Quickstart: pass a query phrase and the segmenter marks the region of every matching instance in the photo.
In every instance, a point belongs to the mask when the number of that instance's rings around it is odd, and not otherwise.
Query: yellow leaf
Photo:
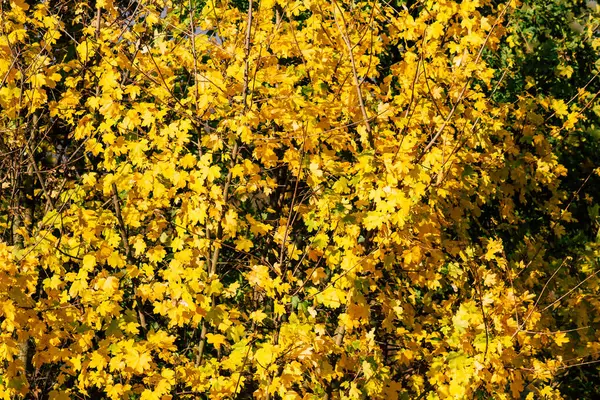
[[[235,241],[236,246],[236,250],[239,250],[247,252],[253,247],[253,243],[250,239],[246,238],[240,238]]]
[[[557,116],[564,116],[568,115],[568,107],[566,103],[562,100],[557,100],[553,99],[551,104],[552,108]]]
[[[152,248],[147,252],[148,258],[151,262],[161,262],[166,255],[166,252],[163,247],[164,246],[158,245]]]
[[[267,316],[268,315],[261,310],[256,310],[258,311],[254,311],[250,314],[250,318],[257,323],[259,323],[260,324]]]
[[[95,350],[92,354],[91,359],[89,364],[89,368],[95,368],[98,370],[103,370],[108,363],[108,362],[105,357],[96,351]]]
[[[431,37],[435,39],[441,37],[444,33],[444,27],[442,23],[435,21],[429,28],[429,30]]]
[[[160,398],[159,394],[158,396],[154,391],[147,389],[145,389],[142,393],[140,399],[141,400],[159,400]]]
[[[84,40],[79,44],[77,45],[76,50],[80,60],[83,62],[87,62],[94,54],[95,53],[92,42],[88,41],[89,40]]]
[[[264,343],[261,348],[256,351],[254,358],[258,362],[258,366],[265,369],[269,367],[271,363],[275,360],[276,356],[276,347],[269,343]]]
[[[149,352],[144,352],[140,353],[134,349],[130,349],[126,355],[125,360],[127,367],[132,368],[136,373],[140,374],[151,367],[152,358]]]
[[[96,265],[96,259],[94,255],[88,254],[83,257],[83,259],[82,266],[84,270],[91,271],[93,270]]]
[[[26,1],[22,0],[11,0],[11,2],[10,2],[12,7],[17,7],[25,11],[29,9],[29,6]]]
[[[318,301],[327,307],[332,308],[337,308],[345,304],[346,292],[333,287],[329,287],[320,293],[316,296],[317,302]]]
[[[502,252],[503,250],[502,240],[500,239],[493,239],[488,241],[487,247],[487,251],[484,257],[488,261],[496,258],[496,253]]]
[[[220,334],[215,334],[209,333],[205,335],[208,343],[213,345],[217,348],[221,348],[219,347],[226,342],[226,337]]]
[[[564,332],[560,332],[554,335],[554,340],[556,344],[560,347],[565,343],[569,343],[569,339]]]

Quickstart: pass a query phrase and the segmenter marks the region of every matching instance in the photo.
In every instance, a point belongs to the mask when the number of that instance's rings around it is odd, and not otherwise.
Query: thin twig
[[[343,31],[337,20],[334,9],[334,21],[342,38],[345,43],[348,50],[354,81],[355,88],[357,93],[360,108],[367,133],[368,137],[368,141],[371,148],[375,146],[372,130],[366,110],[361,89],[361,85],[359,80],[355,61],[353,53],[353,47],[347,34],[347,25],[343,15],[343,11],[336,0],[335,5],[340,11],[340,14],[344,23],[344,29]]]

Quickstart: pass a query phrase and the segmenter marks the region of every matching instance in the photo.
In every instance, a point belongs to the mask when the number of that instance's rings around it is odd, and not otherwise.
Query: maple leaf
[[[563,345],[564,344],[569,342],[569,338],[567,337],[566,333],[562,332],[560,332],[553,335],[554,342],[558,345],[556,346],[562,347]]]
[[[226,337],[220,334],[215,334],[209,333],[206,335],[207,341],[208,343],[213,344],[216,348],[220,348],[224,343],[226,343]]]
[[[254,358],[257,362],[260,367],[264,369],[268,368],[275,359],[276,357],[277,348],[269,343],[264,343],[254,354]]]
[[[107,366],[108,362],[104,356],[97,352],[93,352],[91,356],[90,363],[88,364],[89,368],[96,368],[97,370],[101,370],[105,368]]]

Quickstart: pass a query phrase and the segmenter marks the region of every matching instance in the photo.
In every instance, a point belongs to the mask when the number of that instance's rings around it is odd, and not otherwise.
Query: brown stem
[[[243,98],[244,112],[246,112],[248,107],[247,102],[249,83],[249,61],[250,45],[253,10],[253,0],[249,1],[247,16],[247,25],[245,41],[245,55],[244,78]],[[219,223],[214,241],[215,245],[209,267],[209,275],[212,276],[217,272],[218,261],[220,253],[223,230],[222,224]],[[231,153],[230,167],[223,189],[223,199],[226,204],[228,202],[229,190],[233,176],[232,171],[235,164],[239,148],[237,141],[233,145]],[[204,318],[201,325],[200,339],[198,345],[198,351],[196,359],[196,366],[200,365],[202,361],[205,349],[205,340],[208,328]],[[211,301],[211,307],[215,307],[215,296],[213,295]]]
[[[96,11],[96,23],[95,38],[98,39],[100,33],[101,17],[101,9],[99,6]]]
[[[122,215],[121,208],[118,196],[118,192],[116,184],[113,181],[112,186],[112,199],[122,239],[128,261],[133,261],[132,256],[131,249],[129,245],[128,236]],[[142,311],[140,306],[138,304],[137,308],[138,316],[141,327],[145,330],[147,325],[146,324],[145,317]],[[134,287],[135,285],[137,280],[134,280]]]
[[[112,199],[121,235],[127,258],[131,258],[131,250],[128,241],[128,237],[126,229],[122,215],[121,210],[120,204],[118,196],[118,190],[116,185],[113,181],[112,186]]]
[[[38,168],[35,160],[33,151],[31,148],[29,141],[26,141],[26,150],[29,156],[30,164],[34,171],[37,177],[47,202],[47,208],[53,210],[55,209],[54,204],[45,184],[45,182]],[[34,134],[37,128],[38,122],[38,116],[34,114],[32,125],[33,125],[32,134]]]
[[[458,107],[462,102],[464,98],[465,93],[467,89],[475,77],[469,77],[465,83],[459,95],[457,100],[444,122],[422,152],[420,157],[417,159],[417,164],[434,144],[439,137],[443,132],[445,128],[448,124],[455,112]],[[480,49],[474,62],[476,65],[480,60],[484,50],[490,38],[492,33],[499,23],[508,9],[508,5],[505,5],[505,7],[488,33]]]
[[[371,148],[374,148],[374,140],[371,127],[364,103],[362,92],[360,88],[361,84],[359,79],[353,54],[353,47],[351,44],[346,32],[343,31],[341,27],[338,23],[337,19],[334,13],[334,20],[337,27],[348,49],[352,70],[355,88],[357,93],[360,108],[367,133],[368,137],[368,141]],[[336,6],[342,14],[343,11],[336,1]],[[345,27],[346,25],[344,20]],[[343,19],[343,13],[342,16]]]
[[[335,344],[339,347],[342,343],[345,332],[345,328],[343,325],[339,325],[335,332],[334,336],[335,340]],[[332,388],[333,381],[328,385],[324,398],[325,400],[329,400],[332,398],[333,390],[333,386]]]

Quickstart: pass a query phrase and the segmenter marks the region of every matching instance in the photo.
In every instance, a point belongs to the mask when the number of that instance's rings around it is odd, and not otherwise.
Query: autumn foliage
[[[563,1],[422,0],[418,1],[353,0],[135,0],[59,1],[2,0],[0,18],[0,398],[57,399],[439,399],[584,398],[594,391],[600,347],[599,259],[600,116],[598,70],[600,9],[595,2]]]

